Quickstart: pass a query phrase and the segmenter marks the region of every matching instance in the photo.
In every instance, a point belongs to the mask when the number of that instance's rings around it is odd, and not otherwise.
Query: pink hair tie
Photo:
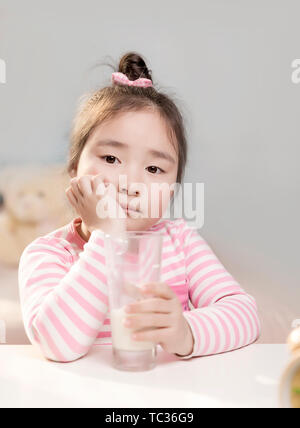
[[[129,80],[127,76],[124,74],[120,72],[115,72],[113,73],[112,74],[112,82],[118,83],[124,85],[140,87],[149,87],[153,86],[153,84],[151,80],[146,78],[139,78],[135,80]]]

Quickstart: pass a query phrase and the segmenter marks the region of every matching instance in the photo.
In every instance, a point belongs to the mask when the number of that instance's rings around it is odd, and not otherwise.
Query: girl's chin
[[[133,213],[134,214],[127,213],[127,220],[139,221],[144,220],[149,220],[148,218],[142,217],[142,215],[141,214]]]
[[[159,219],[147,218],[134,219],[134,218],[127,217],[126,220],[126,229],[129,231],[143,231],[147,230],[153,226]]]

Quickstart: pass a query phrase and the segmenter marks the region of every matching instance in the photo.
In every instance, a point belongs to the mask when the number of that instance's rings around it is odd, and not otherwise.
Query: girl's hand
[[[94,230],[101,229],[107,233],[116,232],[118,233],[126,229],[126,215],[123,209],[121,208],[116,199],[111,198],[110,200],[116,210],[117,218],[109,218],[111,217],[101,218],[97,213],[97,206],[100,200],[105,197],[108,201],[109,196],[110,198],[108,191],[109,187],[105,186],[100,176],[87,175],[87,176],[78,177],[71,179],[71,185],[65,190],[69,201],[81,218],[90,233]],[[103,188],[101,195],[97,194],[97,190],[100,185],[104,186],[106,190]],[[117,216],[121,213],[120,217]]]
[[[128,314],[124,320],[124,325],[134,330],[147,329],[147,331],[135,331],[132,336],[134,340],[148,341],[160,344],[165,351],[183,356],[191,354],[193,349],[194,343],[193,335],[188,323],[182,313],[182,306],[177,296],[167,284],[163,283],[150,283],[142,286],[141,293],[146,296],[154,296],[137,302],[132,303],[126,306],[125,310]]]

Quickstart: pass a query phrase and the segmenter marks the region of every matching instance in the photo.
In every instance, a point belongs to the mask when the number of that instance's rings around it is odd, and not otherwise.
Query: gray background
[[[134,50],[145,56],[157,85],[170,94],[174,94],[185,117],[189,140],[189,158],[185,181],[205,182],[205,223],[200,232],[224,264],[246,290],[256,297],[263,322],[262,341],[284,341],[293,319],[300,318],[299,183],[299,134],[300,86],[291,82],[291,62],[300,56],[300,1],[250,0],[216,0],[176,2],[170,0],[146,2],[136,1],[41,1],[0,0],[0,57],[7,63],[7,83],[0,85],[0,166],[12,163],[48,163],[66,160],[70,126],[79,96],[86,91],[110,82],[111,69],[93,66],[107,58],[116,64],[124,52]]]

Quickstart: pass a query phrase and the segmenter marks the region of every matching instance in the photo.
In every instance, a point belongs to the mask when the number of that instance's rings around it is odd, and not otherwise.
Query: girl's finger
[[[79,178],[77,182],[78,187],[82,195],[91,195],[92,193],[92,187],[91,182],[92,176],[83,176]]]
[[[76,207],[78,203],[78,201],[73,192],[71,187],[68,187],[66,190],[66,195],[68,199],[72,206]]]
[[[162,328],[150,329],[147,331],[140,331],[133,332],[131,336],[133,340],[142,341],[147,341],[155,343],[163,343],[167,341],[169,339],[171,332],[169,327],[165,328]]]
[[[165,299],[172,299],[176,296],[172,289],[167,285],[169,284],[158,282],[154,282],[156,283],[149,283],[144,285],[141,289],[142,294],[146,296],[148,294]]]
[[[92,191],[97,194],[97,193],[102,195],[105,188],[102,177],[99,175],[96,176],[95,175],[91,181]],[[102,185],[100,189],[99,186],[101,185]],[[103,189],[102,191],[102,187],[103,185]],[[100,190],[100,194],[99,192]]]
[[[164,328],[172,326],[172,318],[170,314],[152,313],[144,313],[142,314],[136,314],[128,315],[124,318],[123,323],[126,327],[134,329],[138,329],[151,328],[155,327],[160,328],[164,327]]]
[[[159,298],[149,298],[140,301],[134,302],[130,304],[125,307],[125,312],[128,313],[145,313],[143,312],[169,313],[172,311],[172,307],[170,307],[170,304],[168,300]]]
[[[78,180],[79,179],[75,178],[73,179],[72,179],[70,183],[71,183],[71,187],[73,191],[73,192],[76,197],[78,201],[82,199],[83,197],[83,195],[78,186]]]

